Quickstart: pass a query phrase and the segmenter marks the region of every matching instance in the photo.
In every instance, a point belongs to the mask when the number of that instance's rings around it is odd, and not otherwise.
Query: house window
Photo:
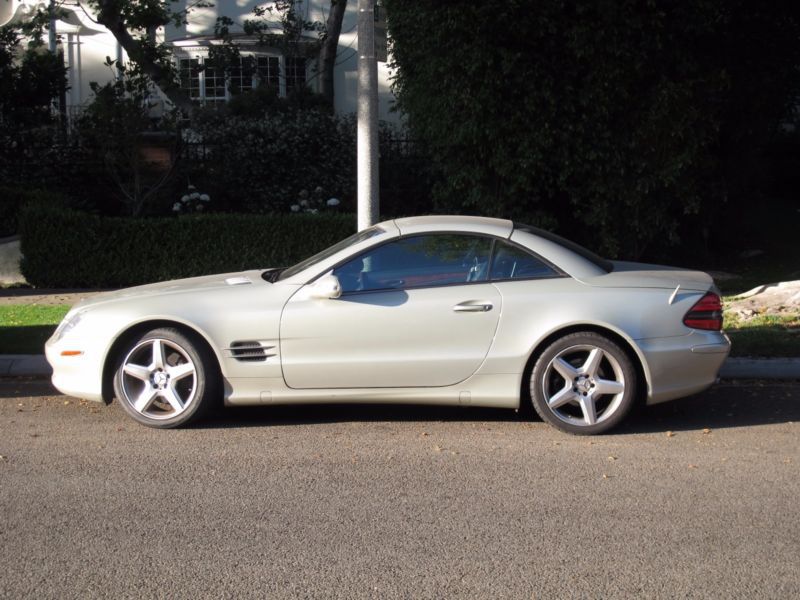
[[[203,72],[204,78],[204,97],[206,101],[224,101],[226,98],[226,89],[225,74],[223,70],[209,66],[207,66]]]
[[[246,56],[239,59],[239,64],[233,67],[229,71],[229,90],[233,93],[237,93],[251,90],[254,86],[254,58]]]
[[[275,56],[258,56],[256,59],[256,72],[259,85],[268,85],[276,88],[280,88],[280,72],[279,57]]]
[[[285,57],[285,83],[287,92],[306,86],[306,59],[301,57]]]
[[[188,92],[191,99],[199,99],[202,97],[200,80],[200,73],[199,69],[200,63],[198,59],[181,59],[179,62],[179,70],[181,87]]]
[[[213,67],[204,57],[192,58],[182,58],[178,60],[181,87],[188,92],[191,99],[212,103],[228,101],[235,94],[250,90],[261,85],[267,85],[276,88],[281,96],[285,96],[287,92],[306,85],[306,58],[260,55],[258,56],[241,56],[237,64],[226,70]]]

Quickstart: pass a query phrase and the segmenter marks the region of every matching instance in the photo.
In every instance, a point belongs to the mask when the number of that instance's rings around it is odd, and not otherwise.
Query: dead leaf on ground
[[[702,431],[703,434],[709,434],[711,433],[711,429],[707,428],[704,428]]]
[[[667,437],[670,438],[674,437],[675,436],[674,432],[670,431],[667,431],[666,434]]]

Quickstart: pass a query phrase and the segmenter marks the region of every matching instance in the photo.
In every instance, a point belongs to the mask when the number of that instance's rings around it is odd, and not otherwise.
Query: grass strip
[[[0,354],[44,354],[44,344],[71,307],[67,305],[57,305],[15,304],[0,306]]]

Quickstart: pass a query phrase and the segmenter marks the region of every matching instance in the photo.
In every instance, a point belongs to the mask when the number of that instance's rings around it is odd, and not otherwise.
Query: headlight
[[[57,342],[66,334],[77,326],[81,319],[83,314],[82,312],[76,312],[72,314],[67,314],[57,328],[52,338],[53,342]]]

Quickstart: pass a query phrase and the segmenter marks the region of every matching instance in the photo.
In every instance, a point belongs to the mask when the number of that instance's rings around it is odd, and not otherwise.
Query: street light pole
[[[357,176],[358,230],[363,230],[379,220],[379,170],[378,125],[378,97],[377,64],[374,44],[375,0],[358,0],[358,100],[357,123]]]

